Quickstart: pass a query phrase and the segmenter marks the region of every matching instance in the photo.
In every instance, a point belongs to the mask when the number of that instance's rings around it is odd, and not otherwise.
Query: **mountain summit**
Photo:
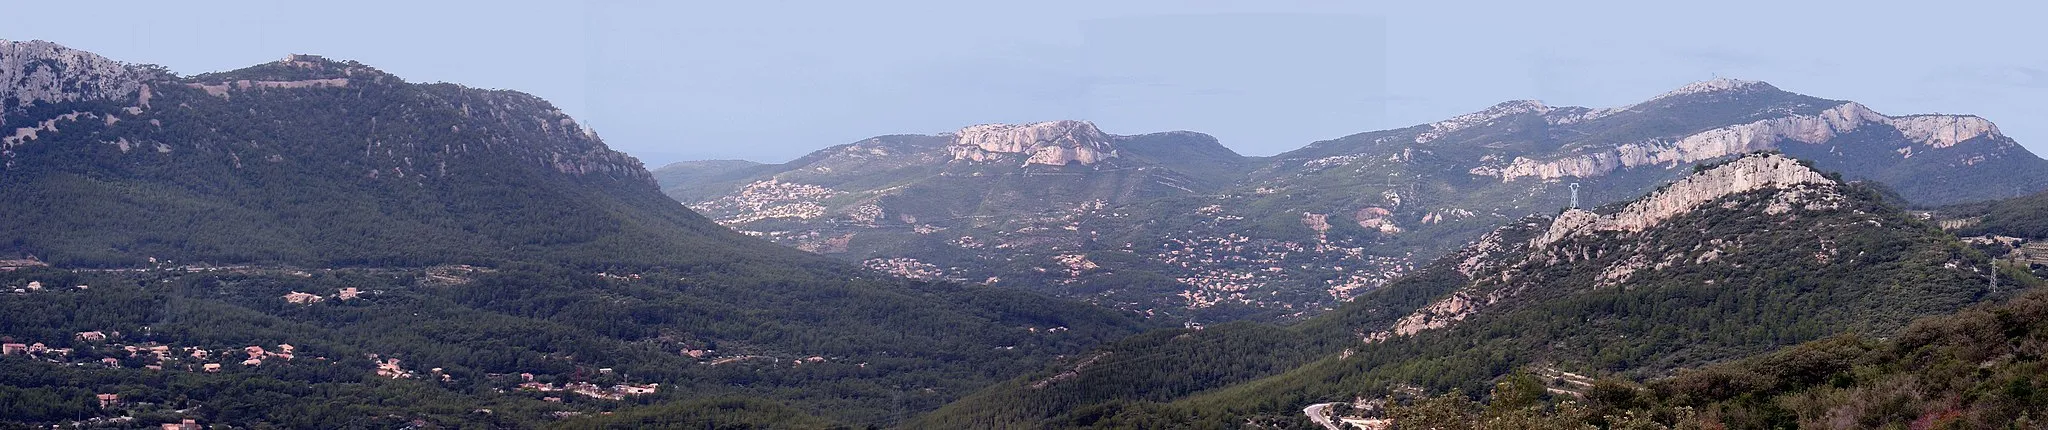
[[[1116,157],[1117,153],[1111,143],[1113,137],[1100,131],[1093,123],[1085,121],[1063,120],[1019,125],[999,124],[987,124],[966,127],[954,133],[955,141],[947,150],[957,160],[970,160],[978,162],[993,162],[1009,156],[1024,157],[1023,165],[1035,164],[1061,166],[1073,163],[1092,165],[1105,159]]]
[[[1112,216],[1109,207],[1221,192],[1243,173],[1249,160],[1225,147],[1211,136],[1192,132],[1110,135],[1088,121],[1063,120],[1022,124],[982,124],[939,135],[888,135],[828,148],[784,164],[681,163],[658,170],[657,175],[684,181],[663,184],[669,194],[727,226],[804,250],[849,257],[873,269],[906,277],[998,284],[1030,285],[1055,291],[1096,290],[1100,300],[1130,307],[1156,308],[1177,281],[1147,273],[1131,272],[1140,279],[1106,291],[1072,278],[1114,258],[1137,262],[1137,255],[1089,256],[1104,234],[1076,223]],[[1012,269],[987,270],[994,265]]]
[[[1966,115],[1884,115],[1855,102],[1822,99],[1783,91],[1765,82],[1718,79],[1689,84],[1646,101],[1621,108],[1550,107],[1531,101],[1509,102],[1481,111],[1422,126],[1362,134],[1325,142],[1280,155],[1275,159],[1311,161],[1336,156],[1384,153],[1411,148],[1394,142],[1415,142],[1415,148],[1472,154],[1477,162],[1463,162],[1464,173],[1510,182],[1525,178],[1539,180],[1590,179],[1629,174],[1669,177],[1639,170],[1674,167],[1757,150],[1779,150],[1844,172],[1852,179],[1875,179],[1888,183],[1914,203],[1933,205],[2011,196],[2013,190],[2048,189],[2048,173],[2039,173],[2046,164],[2004,135],[1987,119]]]
[[[1671,91],[1661,94],[1650,99],[1651,102],[1674,97],[1694,95],[1705,95],[1717,93],[1770,92],[1783,92],[1767,82],[1718,77],[1713,79],[1689,83]]]
[[[18,214],[0,227],[11,240],[0,252],[35,255],[53,263],[77,265],[135,265],[151,257],[180,261],[322,264],[371,261],[416,264],[538,258],[542,247],[582,247],[592,255],[621,241],[670,248],[636,216],[689,224],[696,215],[666,209],[652,177],[634,158],[608,148],[595,134],[543,100],[524,93],[476,89],[447,84],[412,84],[364,65],[303,55],[232,71],[180,77],[150,67],[123,64],[46,42],[0,42],[0,75],[13,77],[0,90],[11,99],[1,117],[5,152],[0,154],[0,191],[13,201],[38,202],[38,210]],[[621,211],[574,211],[558,208],[583,206],[632,207]],[[497,194],[496,201],[477,200],[478,193]],[[294,222],[308,217],[324,219],[322,223]],[[720,236],[707,224],[700,234]]]

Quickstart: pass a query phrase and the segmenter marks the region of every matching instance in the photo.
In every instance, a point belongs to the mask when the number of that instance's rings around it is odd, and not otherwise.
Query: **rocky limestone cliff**
[[[94,99],[123,99],[140,96],[137,104],[147,106],[147,90],[143,83],[151,74],[137,67],[105,58],[89,52],[71,49],[51,42],[39,41],[24,42],[0,40],[0,101],[7,101],[8,106],[0,106],[0,110],[18,109],[39,102],[61,102]]]
[[[1449,326],[1517,294],[1519,286],[1488,290],[1480,287],[1495,281],[1506,282],[1510,275],[1503,274],[1498,278],[1481,274],[1498,268],[1528,263],[1517,258],[1502,259],[1522,243],[1527,243],[1528,256],[1548,255],[1545,248],[1569,237],[1603,231],[1643,232],[1666,220],[1697,210],[1703,205],[1725,196],[1769,188],[1791,189],[1787,193],[1777,196],[1764,211],[1771,214],[1783,213],[1798,205],[1811,209],[1827,209],[1839,201],[1840,195],[1811,188],[1837,185],[1834,181],[1794,159],[1778,154],[1749,154],[1725,164],[1696,173],[1629,204],[1616,213],[1605,215],[1582,209],[1571,209],[1548,221],[1547,228],[1539,221],[1519,226],[1508,226],[1489,234],[1459,252],[1457,270],[1473,283],[1400,319],[1387,329],[1365,335],[1363,340],[1372,343]],[[1618,282],[1648,264],[1643,260],[1611,268],[1599,278],[1606,283]],[[1507,242],[1501,235],[1506,229],[1542,229],[1540,234],[1527,242]]]
[[[1090,165],[1118,156],[1111,142],[1114,136],[1102,132],[1092,123],[1085,121],[1061,120],[1020,125],[1002,124],[985,124],[966,127],[954,133],[954,143],[947,148],[954,160],[966,160],[976,162],[992,162],[1022,156],[1024,165],[1035,164],[1061,166],[1073,163]]]
[[[1615,214],[1601,215],[1582,209],[1571,209],[1558,216],[1546,232],[1531,242],[1531,247],[1541,247],[1572,235],[1595,231],[1640,231],[1653,227],[1663,220],[1688,212],[1701,205],[1724,196],[1767,188],[1783,188],[1806,184],[1832,185],[1836,183],[1792,158],[1777,154],[1752,154],[1687,177],[1630,204]]]
[[[1540,160],[1518,157],[1504,167],[1483,166],[1470,170],[1472,174],[1499,177],[1503,182],[1525,177],[1541,179],[1600,177],[1619,169],[1695,162],[1754,151],[1776,149],[1787,143],[1820,144],[1861,128],[1876,126],[1896,129],[1910,141],[1929,149],[1948,148],[1960,142],[1981,137],[2002,137],[1995,125],[1982,117],[1959,115],[1925,115],[1890,117],[1876,112],[1858,103],[1847,102],[1813,115],[1792,115],[1708,130],[1675,139],[1658,139],[1619,145],[1612,148],[1553,160]],[[1719,88],[1727,86],[1695,84],[1705,88]],[[1915,148],[1902,148],[1902,154],[1910,154]]]

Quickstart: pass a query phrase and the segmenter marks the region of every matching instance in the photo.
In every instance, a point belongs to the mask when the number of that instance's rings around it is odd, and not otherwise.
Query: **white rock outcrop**
[[[1432,303],[1399,320],[1388,330],[1367,335],[1364,340],[1368,343],[1376,343],[1398,336],[1408,336],[1427,330],[1442,328],[1463,320],[1481,307],[1492,303],[1492,300],[1471,297],[1469,292],[1459,291]]]
[[[1996,126],[1984,118],[1964,115],[1925,115],[1890,117],[1876,112],[1858,103],[1847,102],[1813,115],[1792,115],[1714,129],[1674,139],[1660,139],[1619,145],[1613,148],[1554,160],[1540,160],[1518,157],[1505,166],[1473,168],[1471,174],[1500,177],[1504,182],[1526,177],[1553,179],[1569,177],[1598,177],[1620,169],[1657,165],[1672,166],[1754,151],[1776,149],[1785,143],[1821,144],[1864,127],[1878,126],[1894,128],[1911,142],[1932,149],[1946,148],[1974,138],[2001,135]]]
[[[1835,193],[1811,187],[1834,185],[1834,181],[1794,159],[1778,154],[1752,154],[1689,176],[1626,206],[1617,213],[1606,215],[1579,209],[1568,210],[1551,221],[1547,229],[1527,245],[1534,250],[1573,236],[1598,231],[1641,231],[1727,195],[1768,188],[1792,188],[1792,196],[1780,195],[1780,199],[1809,201],[1785,201],[1785,205],[1805,204],[1809,207]],[[1494,279],[1487,272],[1513,262],[1498,260],[1500,253],[1515,244],[1503,240],[1498,229],[1461,251],[1465,256],[1456,269],[1473,283],[1401,318],[1387,329],[1365,335],[1363,341],[1372,343],[1451,326],[1480,311],[1518,294],[1523,286],[1507,285],[1490,290],[1482,289],[1486,279]],[[1639,257],[1623,261],[1605,269],[1598,279],[1603,286],[1623,282],[1635,272],[1652,266],[1648,260]],[[1498,279],[1505,283],[1512,275],[1500,272]],[[1526,227],[1538,227],[1542,224],[1530,224]]]
[[[1777,154],[1756,154],[1742,157],[1731,162],[1691,175],[1628,205],[1618,212],[1610,215],[1599,215],[1587,210],[1571,209],[1558,216],[1546,232],[1531,242],[1531,247],[1541,247],[1573,235],[1594,231],[1642,231],[1670,218],[1683,214],[1723,196],[1768,188],[1785,188],[1805,184],[1831,185],[1836,183],[1819,172],[1801,164],[1795,159]]]
[[[14,41],[0,40],[0,100],[15,98],[17,105],[0,107],[7,110],[40,102],[60,102],[93,99],[123,99],[137,96],[143,91],[145,74],[126,64],[84,51],[72,49],[46,41]]]
[[[1060,120],[1019,125],[1005,124],[985,124],[966,127],[954,133],[954,143],[947,148],[954,160],[967,160],[977,162],[990,162],[1022,156],[1024,165],[1036,164],[1060,166],[1072,163],[1090,165],[1118,156],[1111,142],[1115,137],[1102,132],[1088,121]]]

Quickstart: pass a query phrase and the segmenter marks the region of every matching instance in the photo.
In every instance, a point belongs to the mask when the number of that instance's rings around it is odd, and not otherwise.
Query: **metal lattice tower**
[[[1580,187],[1579,183],[1574,182],[1569,184],[1571,194],[1570,197],[1570,208],[1578,208],[1580,205],[1579,191]]]

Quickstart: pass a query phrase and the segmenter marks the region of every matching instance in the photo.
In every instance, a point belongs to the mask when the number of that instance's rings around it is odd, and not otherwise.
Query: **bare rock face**
[[[1897,129],[1908,138],[1916,142],[1921,142],[1932,148],[1938,149],[1950,147],[1960,142],[1983,136],[1996,136],[2001,134],[1994,123],[1981,117],[1966,115],[1915,115],[1911,116],[1889,118],[1888,124]]]
[[[1540,251],[1547,246],[1573,236],[1599,231],[1644,231],[1664,221],[1698,209],[1702,206],[1724,196],[1768,188],[1790,189],[1775,197],[1766,213],[1782,213],[1795,204],[1811,209],[1827,208],[1843,196],[1827,188],[1837,183],[1794,159],[1778,154],[1751,154],[1722,165],[1693,174],[1630,204],[1614,214],[1603,215],[1587,210],[1571,209],[1548,221],[1547,229],[1525,244],[1532,251]],[[1521,244],[1503,239],[1502,232],[1511,226],[1490,233],[1453,256],[1461,259],[1456,269],[1473,283],[1406,315],[1388,329],[1364,335],[1363,341],[1371,343],[1455,325],[1474,313],[1493,306],[1519,293],[1523,287],[1507,286],[1484,287],[1495,282],[1508,283],[1514,270],[1489,274],[1494,270],[1526,263],[1502,259],[1510,249]],[[1609,268],[1598,277],[1602,285],[1610,285],[1624,281],[1635,272],[1651,266],[1648,260],[1637,258]],[[1545,228],[1541,223],[1530,223],[1520,227]]]
[[[1832,185],[1836,183],[1817,171],[1800,164],[1797,160],[1778,154],[1760,154],[1747,156],[1687,177],[1625,207],[1618,213],[1602,216],[1586,210],[1572,209],[1560,215],[1545,233],[1532,241],[1531,246],[1540,247],[1581,232],[1598,231],[1640,231],[1653,227],[1662,221],[1688,212],[1701,205],[1723,196],[1768,188],[1787,188],[1804,184]]]
[[[58,102],[93,99],[123,99],[131,97],[142,97],[138,104],[146,105],[146,89],[142,83],[148,75],[135,67],[90,53],[43,41],[24,42],[0,40],[0,100],[14,99],[14,104],[0,109],[14,109],[40,102]]]
[[[1118,156],[1110,141],[1115,137],[1102,132],[1091,123],[1085,121],[1061,120],[1020,125],[1002,124],[987,124],[966,127],[955,133],[954,143],[947,148],[954,160],[966,160],[976,162],[990,162],[1015,158],[1024,158],[1023,165],[1037,164],[1059,166],[1075,163],[1089,165]]]
[[[1518,157],[1504,167],[1483,167],[1472,169],[1473,174],[1500,177],[1504,182],[1526,177],[1553,179],[1568,177],[1598,177],[1620,169],[1694,162],[1754,151],[1776,149],[1787,143],[1820,144],[1864,127],[1890,127],[1897,130],[1909,140],[1928,149],[1943,149],[1974,138],[2000,135],[1996,126],[1984,118],[1964,115],[1925,115],[1890,117],[1876,112],[1858,103],[1847,102],[1813,115],[1794,115],[1713,129],[1672,140],[1661,139],[1618,145],[1612,149],[1552,160],[1540,160]],[[1686,94],[1697,93],[1736,84],[1710,85],[1699,83],[1700,88]],[[1902,154],[1910,154],[1911,147],[1902,150]]]

